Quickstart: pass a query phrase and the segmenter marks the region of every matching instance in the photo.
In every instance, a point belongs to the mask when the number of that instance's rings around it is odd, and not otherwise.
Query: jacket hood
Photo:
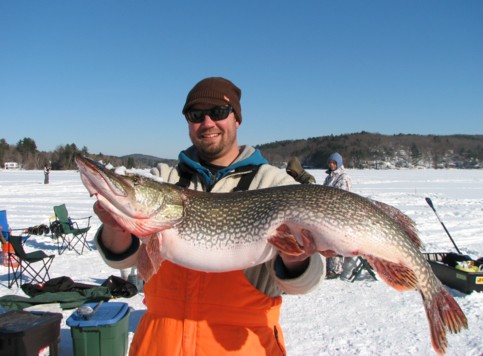
[[[343,159],[341,155],[339,153],[335,152],[336,153],[332,153],[327,160],[327,166],[328,166],[330,161],[335,161],[337,164],[337,168],[339,168],[343,166]]]
[[[229,166],[222,169],[217,172],[216,176],[213,177],[209,169],[201,165],[198,153],[194,145],[179,154],[179,162],[190,168],[192,170],[200,175],[206,185],[210,187],[217,181],[238,169],[242,167],[253,166],[258,166],[264,164],[268,164],[268,161],[264,158],[259,150],[247,145],[248,146],[242,146],[240,153],[236,160]]]

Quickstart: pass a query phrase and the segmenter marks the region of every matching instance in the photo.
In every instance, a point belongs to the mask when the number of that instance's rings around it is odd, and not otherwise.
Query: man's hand
[[[317,252],[316,246],[312,235],[309,230],[302,229],[301,234],[302,245],[299,244],[287,225],[284,224],[277,228],[276,232],[268,241],[273,245],[279,249],[279,254],[288,272],[292,276],[297,276],[303,273],[309,265],[310,256]]]
[[[131,233],[123,229],[108,212],[108,211],[103,208],[101,204],[97,201],[93,207],[94,212],[99,218],[103,224],[103,228],[101,238],[103,245],[110,251],[115,254],[119,254],[125,252],[130,247],[132,242]]]
[[[108,211],[103,208],[99,201],[96,201],[93,206],[93,210],[94,212],[99,218],[104,225],[111,225],[116,226],[116,225],[120,228],[121,228],[114,219],[108,212]]]

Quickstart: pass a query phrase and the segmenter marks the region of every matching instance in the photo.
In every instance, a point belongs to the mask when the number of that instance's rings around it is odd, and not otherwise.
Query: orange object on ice
[[[8,242],[6,242],[2,244],[2,262],[3,266],[8,267],[10,263],[11,268],[16,268],[20,265],[19,264],[16,259],[12,256],[8,254],[10,253],[14,253],[14,251],[13,246]]]

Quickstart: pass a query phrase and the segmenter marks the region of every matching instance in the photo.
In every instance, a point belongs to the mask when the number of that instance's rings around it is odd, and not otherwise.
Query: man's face
[[[328,165],[330,170],[333,171],[335,171],[337,168],[337,162],[333,160],[331,160],[330,162],[329,160],[329,165]]]
[[[209,115],[205,115],[204,120],[200,123],[188,122],[189,128],[189,135],[193,145],[197,148],[202,159],[215,164],[228,165],[237,157],[239,152],[237,138],[237,131],[239,124],[235,117],[232,111],[225,120],[213,121]]]

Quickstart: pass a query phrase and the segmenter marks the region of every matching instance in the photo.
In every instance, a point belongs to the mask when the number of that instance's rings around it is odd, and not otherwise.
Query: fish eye
[[[144,181],[143,178],[144,177],[137,176],[133,176],[132,179],[134,185],[142,185]]]

